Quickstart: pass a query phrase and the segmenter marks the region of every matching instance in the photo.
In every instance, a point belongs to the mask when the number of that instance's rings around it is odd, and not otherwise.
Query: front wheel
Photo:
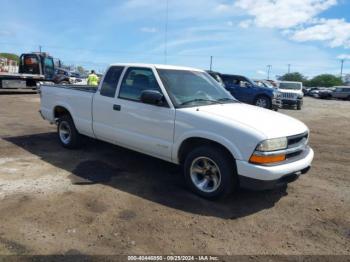
[[[65,115],[61,117],[60,117],[58,121],[57,130],[58,138],[63,147],[71,149],[79,148],[81,140],[81,136],[76,129],[76,128],[72,119],[69,115]]]
[[[237,184],[237,176],[234,161],[225,150],[215,146],[201,146],[191,151],[186,157],[184,165],[184,172],[186,181],[191,190],[202,197],[209,199],[215,199],[227,196],[233,192]]]
[[[259,107],[260,107],[268,109],[272,108],[271,107],[271,101],[268,97],[262,96],[258,96],[260,97],[257,97],[254,104]]]

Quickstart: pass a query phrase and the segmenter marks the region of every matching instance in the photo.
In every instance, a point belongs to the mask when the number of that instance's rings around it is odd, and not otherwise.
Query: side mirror
[[[155,105],[159,106],[162,105],[164,97],[159,91],[153,90],[143,90],[141,94],[141,100],[143,103]]]

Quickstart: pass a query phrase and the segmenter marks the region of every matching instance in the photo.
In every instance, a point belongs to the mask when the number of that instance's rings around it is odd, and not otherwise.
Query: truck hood
[[[281,93],[288,93],[301,94],[302,92],[302,90],[301,89],[297,90],[289,89],[279,89],[277,90]]]
[[[230,121],[234,127],[235,122],[238,122],[255,130],[262,133],[267,139],[294,135],[306,132],[309,129],[301,121],[280,113],[262,108],[241,103],[234,103],[230,104],[209,105],[190,109],[197,110],[203,114],[215,115],[225,122]]]

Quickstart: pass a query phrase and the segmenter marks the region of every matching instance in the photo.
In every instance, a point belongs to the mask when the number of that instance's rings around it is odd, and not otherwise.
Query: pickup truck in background
[[[302,122],[279,113],[239,102],[222,86],[204,71],[192,68],[164,65],[142,64],[114,64],[109,67],[97,90],[93,87],[87,86],[53,85],[43,85],[40,90],[41,102],[40,112],[43,118],[56,125],[59,142],[66,148],[75,148],[79,146],[82,135],[102,140],[165,160],[183,166],[185,179],[190,188],[200,196],[212,199],[228,195],[238,186],[259,190],[268,189],[287,184],[309,170],[314,154],[312,149],[308,146],[309,130]]]
[[[303,103],[303,97],[304,95],[303,90],[303,86],[302,82],[283,81],[279,81],[281,82],[278,82],[278,88],[281,96],[282,102],[282,106],[294,106],[297,110],[301,110]]]
[[[237,75],[220,74],[219,72],[208,71],[209,74],[220,83],[238,100],[242,102],[277,111],[281,106],[281,102],[279,97],[279,93],[276,89],[264,86],[260,86],[248,78],[243,76]]]

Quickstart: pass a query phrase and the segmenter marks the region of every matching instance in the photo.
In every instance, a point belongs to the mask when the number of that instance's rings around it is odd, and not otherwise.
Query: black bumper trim
[[[303,100],[301,99],[296,100],[292,100],[282,99],[282,105],[285,106],[285,105],[288,106],[300,105],[301,107],[303,104]]]
[[[300,175],[305,174],[310,170],[311,166],[309,166],[301,170],[287,174],[280,178],[276,180],[263,180],[255,179],[239,175],[239,179],[240,187],[248,189],[253,190],[259,191],[272,189],[283,186],[287,185],[289,183],[293,182],[298,179]]]

